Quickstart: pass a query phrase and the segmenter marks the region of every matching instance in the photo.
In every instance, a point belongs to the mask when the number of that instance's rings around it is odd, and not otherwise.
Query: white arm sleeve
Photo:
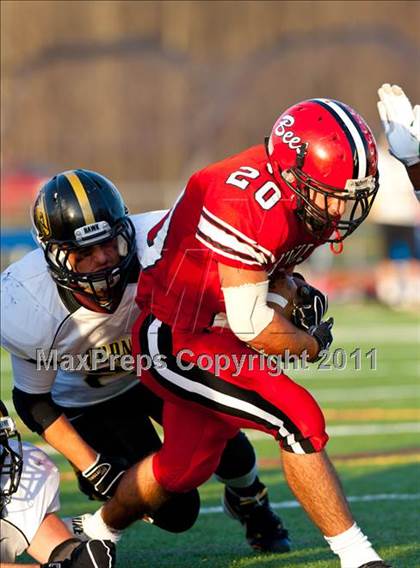
[[[257,284],[250,283],[239,286],[222,288],[224,296],[227,318],[231,329],[240,340],[247,342],[251,341],[256,337],[270,324],[274,316],[274,310],[267,305],[267,299],[269,284],[268,280]]]
[[[17,388],[29,394],[42,394],[50,392],[56,376],[56,370],[52,370],[52,366],[48,369],[37,370],[37,365],[33,362],[27,361],[15,355],[11,355],[12,368],[13,372],[14,384]]]

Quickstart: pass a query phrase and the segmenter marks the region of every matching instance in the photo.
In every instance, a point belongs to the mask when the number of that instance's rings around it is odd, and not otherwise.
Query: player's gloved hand
[[[315,325],[311,327],[307,332],[314,337],[319,345],[319,349],[317,357],[312,362],[319,360],[322,356],[322,352],[328,351],[329,348],[333,340],[332,332],[331,332],[334,322],[334,320],[331,316],[328,320],[322,321],[319,325]]]
[[[91,540],[81,543],[78,547],[73,550],[70,559],[70,564],[71,568],[111,568],[115,566],[116,560],[116,552],[114,543],[108,540]]]
[[[293,278],[299,280],[303,280],[301,281],[306,282],[306,280],[302,274],[298,272],[293,272],[292,275]]]
[[[398,85],[383,84],[378,93],[380,100],[377,104],[379,113],[389,145],[390,153],[399,160],[406,166],[411,166],[420,162],[420,105],[416,105],[413,109],[409,100],[402,89]]]
[[[91,540],[83,542],[73,550],[69,558],[59,561],[53,561],[41,565],[41,568],[114,568],[116,561],[116,555],[115,546],[110,540]]]
[[[121,457],[109,456],[103,454],[99,454],[93,464],[83,471],[78,473],[79,486],[82,491],[92,499],[104,501],[111,498],[115,491],[120,480],[126,469],[130,467],[128,461]]]
[[[328,309],[328,297],[320,291],[308,284],[300,286],[297,290],[297,296],[292,314],[292,322],[296,327],[308,331],[311,327],[319,325]]]

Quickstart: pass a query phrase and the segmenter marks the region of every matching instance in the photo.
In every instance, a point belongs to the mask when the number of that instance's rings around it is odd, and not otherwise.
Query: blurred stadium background
[[[420,36],[420,3],[416,1],[273,2],[149,1],[2,1],[2,240],[3,266],[33,244],[29,235],[29,205],[40,181],[58,171],[78,167],[96,169],[111,178],[123,192],[132,212],[168,207],[194,170],[263,140],[279,112],[296,101],[316,96],[334,97],[355,107],[368,121],[381,144],[382,187],[371,219],[346,244],[346,255],[335,258],[325,249],[311,261],[312,270],[323,274],[321,284],[337,297],[377,297],[398,307],[419,304],[419,234],[414,228],[420,213],[403,168],[387,154],[376,109],[376,89],[384,82],[400,83],[414,102],[420,101]]]
[[[350,495],[356,496],[355,511],[384,554],[403,568],[420,566],[418,542],[419,455],[419,374],[420,236],[418,226],[420,210],[402,167],[387,153],[376,108],[376,89],[384,82],[400,84],[414,103],[420,103],[420,1],[299,1],[295,2],[257,1],[1,1],[1,154],[2,158],[1,227],[2,268],[34,246],[30,233],[29,207],[41,182],[56,172],[77,167],[98,170],[113,180],[123,193],[132,213],[169,207],[194,170],[264,140],[279,112],[299,100],[319,96],[339,99],[353,106],[368,120],[381,146],[382,185],[372,217],[345,244],[345,255],[333,256],[325,246],[303,268],[310,279],[329,292],[337,329],[336,344],[350,353],[359,346],[364,354],[374,347],[378,350],[377,372],[369,369],[365,354],[361,372],[352,369],[302,372],[299,379],[314,392],[326,412],[332,438],[330,449]],[[177,540],[145,528],[133,528],[121,549],[122,567],[145,566],[270,567],[278,566],[274,558],[249,556],[239,529],[216,512],[199,519],[198,529]],[[309,522],[292,506],[284,513],[294,533],[297,551],[282,565],[320,568],[336,566]],[[280,505],[288,508],[291,496],[278,474],[277,450],[266,440],[256,440],[264,477]],[[78,495],[68,465],[58,457],[64,480],[64,513],[72,514],[94,508]],[[6,354],[2,356],[2,397],[10,400],[10,368]],[[204,505],[217,507],[220,489],[212,482],[203,489]],[[132,555],[138,537],[148,545],[139,555]]]

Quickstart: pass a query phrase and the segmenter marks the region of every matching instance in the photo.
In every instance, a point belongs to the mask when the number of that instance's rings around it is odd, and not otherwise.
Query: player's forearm
[[[79,436],[77,432],[62,412],[62,408],[53,402],[50,393],[36,394],[27,393],[15,387],[13,390],[13,399],[16,410],[22,420],[29,429],[39,434],[53,447],[70,461],[79,469],[83,470],[90,466],[96,459],[97,453]]]
[[[299,329],[286,319],[275,313],[272,321],[256,338],[249,342],[252,347],[267,354],[274,354],[283,355],[287,352],[291,355],[301,355],[306,352],[309,360],[315,359],[319,350],[319,346],[315,338],[304,331]]]
[[[72,464],[82,471],[91,465],[95,460],[97,456],[97,452],[86,443],[80,436],[65,416],[62,415],[44,430],[42,435],[46,442],[67,458]]]

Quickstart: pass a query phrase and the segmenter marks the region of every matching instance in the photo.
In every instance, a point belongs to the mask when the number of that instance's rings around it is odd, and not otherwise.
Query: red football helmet
[[[299,198],[297,212],[312,232],[324,240],[331,242],[340,242],[355,230],[368,215],[378,189],[377,149],[374,137],[363,118],[350,107],[338,101],[327,99],[312,99],[297,104],[286,110],[277,120],[267,141],[267,152],[274,176],[279,183],[285,183]],[[345,212],[340,216],[332,216],[328,210],[329,198],[346,202]]]

